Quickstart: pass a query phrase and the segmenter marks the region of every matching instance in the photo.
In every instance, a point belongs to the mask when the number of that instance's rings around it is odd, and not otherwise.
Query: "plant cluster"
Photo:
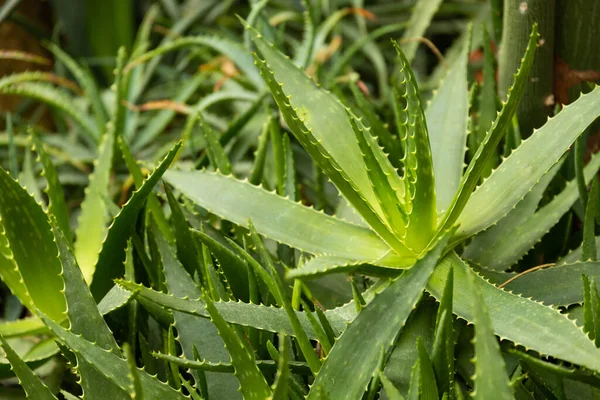
[[[592,399],[600,397],[600,296],[595,282],[600,276],[595,229],[600,213],[600,194],[597,179],[600,157],[593,154],[585,167],[581,152],[568,151],[600,115],[600,89],[592,86],[569,106],[557,107],[555,115],[526,139],[521,138],[517,111],[530,79],[540,36],[534,23],[519,69],[503,102],[497,96],[494,55],[488,29],[468,26],[450,50],[442,80],[434,72],[428,82],[413,61],[419,57],[414,41],[386,41],[394,31],[404,31],[404,38],[421,37],[443,2],[418,0],[408,21],[365,30],[370,11],[359,6],[331,11],[305,1],[301,34],[280,26],[301,14],[265,0],[252,2],[236,38],[232,31],[167,38],[151,50],[151,29],[160,15],[158,6],[148,11],[130,51],[120,49],[110,90],[103,91],[91,71],[51,41],[44,44],[75,82],[52,72],[32,71],[0,77],[0,93],[21,96],[51,106],[59,133],[49,133],[27,123],[27,116],[7,117],[6,150],[0,169],[0,276],[8,291],[0,342],[6,357],[0,361],[0,377],[19,383],[5,389],[8,396],[42,399],[455,399]],[[469,59],[480,44],[483,48],[481,83],[474,80]],[[169,87],[178,73],[172,96],[157,98],[151,87]],[[355,42],[339,51],[334,37],[354,38]],[[12,52],[3,57],[32,58],[28,53]],[[579,236],[572,235],[575,218],[581,219]],[[177,34],[190,27],[174,24]],[[165,1],[169,11],[177,2]],[[365,67],[363,56],[375,67]]]

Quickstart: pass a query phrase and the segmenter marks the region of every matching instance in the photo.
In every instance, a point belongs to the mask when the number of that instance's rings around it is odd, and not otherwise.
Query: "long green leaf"
[[[372,375],[372,371],[376,369],[382,348],[386,350],[391,345],[421,296],[424,288],[448,240],[447,235],[412,268],[406,271],[393,283],[362,310],[337,341],[316,378],[307,399],[318,399],[322,391],[336,398],[355,399],[360,399],[367,387]],[[369,337],[370,346],[364,346],[364,337]]]
[[[469,259],[486,268],[499,271],[505,270],[515,263],[529,251],[560,219],[571,207],[579,197],[576,179],[569,182],[562,192],[553,198],[551,202],[541,208],[536,212],[528,217],[524,208],[531,206],[535,207],[537,203],[530,202],[530,196],[540,197],[545,189],[537,190],[540,183],[547,185],[552,178],[554,172],[559,169],[560,163],[549,172],[542,179],[512,211],[496,225],[476,236],[464,253],[464,257]],[[596,154],[584,171],[587,183],[594,178],[600,166],[600,154]],[[501,240],[507,237],[511,237],[517,240]],[[521,216],[512,214],[519,214],[525,211]]]
[[[469,103],[467,75],[467,66],[470,43],[468,39],[464,44],[460,57],[456,60],[435,94],[426,110],[426,117],[431,147],[434,169],[437,210],[440,214],[448,208],[459,187],[464,168],[465,148],[466,144]]]
[[[130,385],[129,372],[129,367],[127,361],[119,356],[107,351],[75,334],[55,323],[45,315],[41,314],[40,316],[49,329],[56,335],[57,339],[77,355],[81,355],[101,373],[124,390],[127,391]],[[140,376],[144,398],[155,398],[180,400],[184,394],[170,387],[156,378],[143,371],[140,371]]]
[[[0,93],[30,97],[43,102],[63,112],[70,117],[81,129],[81,136],[88,140],[90,143],[95,144],[100,137],[100,134],[95,124],[88,115],[73,99],[63,92],[52,86],[47,84],[34,82],[24,82],[22,83],[0,87]]]
[[[457,220],[461,223],[461,227],[457,234],[462,234],[467,231],[464,219],[473,219],[473,215],[480,210],[476,209],[472,210],[468,206],[474,202],[471,195],[483,172],[489,157],[495,152],[500,141],[512,120],[527,82],[527,78],[533,62],[538,36],[537,25],[534,25],[529,39],[529,43],[521,65],[509,94],[507,101],[481,144],[463,176],[458,190],[450,206],[447,210],[440,224],[441,228],[454,224]],[[530,189],[534,184],[532,183],[518,199],[520,200]],[[487,184],[485,183],[478,188],[477,192],[486,193],[482,188]],[[539,180],[543,174],[539,175],[533,182]],[[552,165],[558,160],[559,156],[553,160]],[[543,171],[547,172],[551,165]],[[531,160],[527,152],[528,157],[527,162]],[[523,168],[518,168],[520,174]],[[500,219],[496,218],[492,222]]]
[[[397,127],[400,133],[400,138],[404,145],[404,156],[402,160],[404,167],[404,175],[402,179],[406,187],[405,192],[406,203],[410,216],[410,225],[416,229],[409,228],[406,239],[407,246],[419,252],[426,248],[432,237],[437,224],[436,197],[434,175],[434,168],[426,121],[420,98],[420,94],[416,79],[405,56],[399,46],[393,42],[400,60],[399,79],[394,88]]]
[[[118,121],[120,113],[116,111],[121,107],[123,78],[122,69],[125,58],[124,52],[120,52],[117,63],[115,86],[115,105],[116,109],[106,131],[103,136],[101,141],[98,158],[94,161],[94,171],[89,184],[85,191],[85,198],[81,205],[81,212],[78,219],[78,226],[76,230],[75,254],[79,265],[86,280],[90,284],[93,278],[100,251],[107,232],[108,210],[106,199],[110,198],[109,194],[110,172],[112,168],[114,150],[117,136],[123,133],[118,130]]]
[[[276,333],[282,333],[293,336],[294,332],[284,309],[240,302],[214,302],[215,306],[228,323],[249,327]],[[172,295],[165,294],[128,281],[117,280],[117,283],[125,289],[133,292],[142,298],[168,309],[208,318],[208,313],[204,308],[204,301],[178,298]],[[346,328],[346,324],[354,318],[356,313],[349,312],[345,309],[341,310],[337,309],[324,312],[337,336]],[[309,321],[302,312],[297,312],[303,329],[311,340],[318,339]]]
[[[19,380],[19,383],[26,393],[28,398],[32,399],[47,400],[56,400],[57,398],[52,394],[50,390],[32,370],[27,365],[10,346],[3,337],[0,336],[0,343],[13,369]]]
[[[34,145],[34,149],[37,153],[43,169],[43,174],[47,181],[47,186],[45,191],[48,196],[48,214],[53,216],[56,220],[59,227],[70,242],[72,239],[72,235],[69,223],[68,213],[62,186],[59,180],[57,172],[41,141],[36,135],[32,133],[31,137]]]
[[[473,398],[479,400],[493,399],[509,400],[514,399],[510,388],[505,365],[496,337],[495,338],[490,320],[487,314],[487,308],[485,300],[482,296],[480,287],[476,284],[472,274],[470,278],[471,288],[470,292],[474,298],[474,310],[475,336],[474,340],[475,348],[475,357],[474,361],[475,365],[474,387]]]
[[[204,359],[214,363],[228,362],[230,358],[223,341],[219,336],[216,327],[206,319],[181,312],[174,312],[173,314],[178,334],[178,340],[181,345],[184,356],[189,359],[194,359],[194,346],[198,350]],[[179,262],[171,248],[164,238],[157,234],[156,236],[157,245],[164,269],[166,285],[170,293],[176,296],[189,296],[193,298],[199,298],[202,294],[191,277]],[[216,397],[221,397],[234,399],[239,397],[237,390],[239,384],[235,378],[229,375],[221,374],[206,373],[209,395]],[[194,372],[194,378],[198,381],[198,375]]]
[[[544,355],[552,356],[596,371],[600,370],[600,352],[578,326],[557,310],[499,289],[478,276],[474,278],[481,291],[486,304],[494,333],[502,339],[506,339]],[[427,289],[435,298],[441,298],[448,270],[452,265],[454,272],[454,299],[453,309],[455,314],[473,323],[475,316],[474,305],[476,301],[468,288],[470,276],[474,274],[454,252],[443,259],[434,272],[428,284]]]
[[[374,233],[368,229],[347,223],[276,195],[260,188],[230,177],[204,171],[187,172],[171,170],[165,174],[165,180],[179,190],[192,201],[219,216],[245,227],[251,219],[258,232],[267,237],[308,252],[317,254],[327,252],[353,259],[379,259],[389,252],[389,247]]]
[[[461,224],[459,235],[469,235],[484,229],[504,216],[526,195],[537,181],[554,165],[577,138],[582,131],[600,115],[597,105],[600,100],[600,88],[596,87],[592,92],[582,95],[578,100],[564,108],[558,115],[551,119],[513,152],[472,195],[459,220]]]
[[[110,290],[113,284],[112,280],[123,275],[124,271],[123,262],[125,259],[125,250],[127,242],[133,231],[135,226],[135,221],[147,198],[163,175],[174,159],[181,146],[181,142],[178,142],[169,152],[140,188],[135,192],[129,200],[123,207],[115,218],[107,233],[106,238],[101,245],[102,246],[94,273],[91,285],[91,290],[94,297],[98,302]]]
[[[57,251],[47,215],[26,190],[19,185],[4,169],[0,168],[0,226],[2,230],[0,234],[0,273],[3,280],[20,300],[33,311],[32,306],[36,307],[57,321],[63,321],[66,307],[65,299],[61,292],[64,287],[60,276],[61,268],[60,262],[57,257]]]
[[[385,235],[387,243],[396,243],[394,237],[383,227],[378,225],[377,219],[384,219],[366,171],[359,148],[344,106],[329,93],[317,87],[311,79],[301,70],[295,66],[282,54],[266,42],[258,32],[251,27],[246,26],[260,52],[266,61],[257,61],[262,74],[273,93],[287,123],[296,137],[319,164],[349,200],[380,235]],[[397,175],[386,157],[378,158],[390,179]],[[397,188],[401,186],[391,182],[392,186]]]
[[[232,362],[236,371],[235,375],[240,382],[240,389],[245,399],[251,399],[262,400],[268,398],[272,395],[271,389],[256,364],[254,355],[248,344],[240,338],[235,329],[231,327],[221,315],[216,307],[210,297],[205,295],[206,309],[209,312],[211,320],[216,326],[228,349]]]
[[[63,234],[55,224],[53,229],[62,266],[62,276],[64,280],[64,293],[67,304],[67,313],[70,323],[70,328],[72,332],[97,345],[116,354],[120,351],[112,333],[100,313],[78,266],[71,248]],[[93,367],[89,361],[77,354],[77,369],[80,376],[80,384],[86,396],[92,399],[110,398],[115,400],[128,398],[127,393],[113,383]]]

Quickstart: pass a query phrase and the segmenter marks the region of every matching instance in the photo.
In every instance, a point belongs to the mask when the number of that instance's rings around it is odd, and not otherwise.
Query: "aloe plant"
[[[519,69],[497,114],[491,47],[485,43],[484,87],[470,86],[468,71],[473,29],[468,28],[444,79],[430,78],[436,89],[428,101],[410,61],[419,56],[414,40],[377,46],[374,39],[405,28],[404,40],[423,35],[436,13],[448,13],[448,3],[420,0],[408,22],[366,31],[364,3],[356,0],[352,9],[328,10],[327,5],[304,2],[303,33],[297,43],[266,16],[295,20],[298,10],[280,13],[279,3],[253,2],[239,44],[223,35],[168,38],[154,50],[149,50],[149,31],[158,9],[151,9],[130,54],[119,52],[109,107],[91,74],[54,44],[47,47],[71,72],[84,91],[87,107],[46,81],[55,82],[53,75],[27,73],[0,79],[0,90],[45,101],[65,115],[78,139],[73,145],[88,152],[93,169],[76,219],[65,199],[71,194],[56,150],[68,147],[30,129],[27,139],[8,131],[11,173],[0,167],[0,278],[26,310],[27,318],[0,322],[0,342],[7,360],[0,359],[0,378],[13,378],[28,398],[358,399],[563,398],[596,398],[600,389],[596,222],[600,157],[594,154],[586,166],[567,151],[599,114],[600,91],[597,87],[560,111],[521,143],[515,118],[536,56],[539,36],[534,25]],[[226,55],[240,71],[224,88],[187,105],[207,76],[201,71],[183,85],[174,102],[146,121],[126,104],[142,99],[162,55],[203,48]],[[530,252],[581,198],[583,205],[582,245],[556,262],[520,272]],[[356,76],[342,72],[359,49],[375,62],[378,99],[357,86]],[[363,37],[330,60],[321,57],[328,37],[339,22],[343,35]],[[206,108],[225,101],[240,113],[229,125]],[[39,160],[26,159],[19,181],[15,141],[34,150]],[[172,136],[176,107],[186,110],[185,124]],[[35,166],[41,168],[46,184],[44,195],[36,192]],[[172,19],[182,14],[177,2],[165,1],[163,8]],[[566,182],[561,173],[573,163],[576,178]],[[288,43],[298,44],[292,58],[283,55]],[[381,54],[394,54],[395,64],[387,66]],[[115,205],[115,187],[123,199]]]

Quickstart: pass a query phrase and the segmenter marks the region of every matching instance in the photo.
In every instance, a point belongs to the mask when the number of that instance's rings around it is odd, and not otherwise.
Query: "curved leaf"
[[[497,288],[477,275],[474,280],[479,287],[486,303],[494,334],[546,356],[551,356],[598,371],[600,370],[600,351],[578,326],[557,310]],[[454,252],[442,260],[434,272],[426,288],[435,298],[441,298],[449,268],[452,266],[454,271],[454,280],[453,313],[473,323],[475,315],[474,305],[476,301],[469,289],[470,275],[476,275]]]
[[[317,254],[327,252],[353,259],[377,259],[383,256],[389,251],[389,247],[371,230],[345,222],[279,196],[245,182],[239,181],[230,176],[225,176],[205,171],[197,171],[187,172],[171,170],[165,174],[165,180],[176,188],[192,201],[205,208],[210,212],[247,228],[248,220],[252,221],[259,233],[269,238],[308,252]]]

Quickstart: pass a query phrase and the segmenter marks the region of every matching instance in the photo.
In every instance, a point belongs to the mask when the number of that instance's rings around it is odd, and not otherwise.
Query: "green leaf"
[[[120,350],[111,332],[100,313],[78,266],[70,246],[60,229],[54,224],[53,229],[60,259],[62,264],[62,276],[64,280],[64,293],[67,304],[67,313],[70,323],[70,330],[74,333],[104,349],[118,354]],[[77,370],[81,378],[79,382],[86,396],[92,399],[101,399],[105,398],[118,399],[127,399],[128,395],[99,372],[84,358],[77,354]]]
[[[317,87],[311,79],[301,70],[292,64],[286,57],[263,40],[261,35],[249,26],[245,26],[266,61],[257,60],[258,65],[288,125],[298,140],[355,208],[388,243],[393,244],[396,251],[411,254],[385,226],[383,222],[384,218],[366,171],[346,110],[339,100],[329,93]],[[381,150],[377,148],[379,161],[391,180],[392,186],[399,188],[397,174]],[[255,220],[258,230],[261,230]]]
[[[223,341],[218,335],[217,330],[213,324],[206,319],[180,312],[174,312],[173,314],[178,334],[178,340],[181,345],[184,356],[189,359],[194,359],[194,346],[201,353],[204,359],[215,363],[228,362],[230,358]],[[158,234],[155,236],[165,275],[166,284],[170,294],[177,296],[190,296],[194,298],[201,298],[201,293],[196,284],[177,259],[172,249],[163,237]],[[238,385],[237,380],[230,375],[210,373],[206,373],[209,394],[216,397],[221,396],[234,399],[238,397],[237,389]],[[194,378],[198,382],[198,374],[194,373]]]
[[[140,188],[135,192],[129,200],[123,207],[113,221],[109,229],[105,240],[101,245],[102,247],[95,270],[91,286],[91,290],[94,297],[98,302],[111,288],[113,283],[113,279],[122,276],[124,272],[123,262],[125,259],[125,250],[127,242],[133,231],[138,214],[143,207],[147,198],[172,162],[181,146],[181,142],[178,142],[169,152]]]
[[[168,186],[164,185],[165,191],[171,212],[171,220],[173,224],[178,259],[182,263],[186,270],[191,276],[200,269],[199,262],[199,256],[197,248],[190,231],[190,225],[184,215],[180,205],[175,198]]]
[[[294,332],[284,309],[240,302],[214,302],[215,306],[226,321],[233,324],[250,327],[275,333],[282,333],[293,336]],[[209,314],[204,308],[204,301],[198,299],[194,300],[180,298],[162,293],[128,281],[116,280],[118,284],[124,288],[133,292],[141,299],[145,299],[160,306],[177,311],[208,318]],[[346,328],[346,324],[352,320],[356,314],[346,312],[347,310],[336,309],[324,312],[337,336]],[[300,320],[303,329],[311,340],[317,340],[317,336],[305,315],[301,312],[296,312]]]
[[[480,234],[476,235],[465,251],[464,257],[469,259],[488,269],[500,271],[505,270],[515,263],[531,249],[560,219],[572,206],[579,197],[577,180],[570,181],[566,187],[547,204],[534,213],[535,208],[544,191],[544,187],[550,182],[554,174],[560,167],[560,163],[554,166],[533,188],[517,206],[495,225]],[[600,155],[595,155],[585,170],[586,179],[588,182],[594,178],[600,166]],[[501,240],[507,237],[519,238],[517,240]]]
[[[108,210],[105,199],[109,198],[110,173],[112,166],[116,137],[123,133],[118,128],[120,113],[116,111],[121,107],[122,83],[122,68],[125,58],[124,52],[120,52],[117,62],[115,85],[115,101],[116,109],[101,142],[98,156],[94,161],[94,171],[90,178],[90,182],[85,191],[85,197],[81,205],[81,212],[78,219],[78,226],[76,230],[75,255],[86,281],[91,284],[107,230]]]
[[[125,391],[129,389],[130,384],[129,373],[129,367],[127,361],[115,354],[107,351],[60,326],[43,314],[40,317],[48,327],[56,336],[59,341],[66,346],[77,355],[81,355],[101,373]],[[142,383],[143,394],[144,398],[155,398],[180,400],[182,396],[181,392],[174,389],[143,371],[140,371],[140,379]]]
[[[420,252],[429,244],[437,224],[436,199],[434,173],[434,168],[425,115],[420,100],[420,94],[416,79],[410,67],[409,62],[398,45],[393,42],[400,60],[399,80],[394,87],[396,115],[398,128],[405,150],[402,162],[404,167],[404,175],[402,179],[406,187],[406,202],[409,213],[410,225],[418,227],[418,229],[409,229],[406,239],[407,246]]]
[[[473,274],[468,278],[471,288],[470,292],[474,300],[474,313],[475,335],[474,341],[475,349],[475,375],[473,378],[475,387],[473,395],[474,399],[481,400],[486,400],[491,398],[508,400],[514,399],[506,372],[506,368],[502,354],[497,340],[494,334],[491,321],[487,313],[487,307],[485,299],[482,295],[480,287],[475,283],[475,279]]]
[[[19,380],[19,384],[25,391],[28,398],[38,400],[48,400],[57,399],[51,392],[50,390],[32,370],[27,365],[10,346],[3,337],[0,336],[0,343],[13,369]]]
[[[271,126],[273,117],[269,116],[265,121],[263,125],[262,131],[258,139],[258,145],[255,153],[253,158],[254,162],[250,175],[248,179],[252,185],[258,185],[262,182],[264,175],[265,164],[270,134],[270,126]]]
[[[109,118],[100,94],[99,89],[93,76],[90,71],[83,68],[69,55],[65,52],[57,45],[51,42],[43,42],[44,46],[71,72],[85,93],[86,99],[90,101],[92,110],[96,121],[96,126],[99,133],[105,128],[105,125]]]
[[[139,189],[144,184],[144,176],[140,167],[138,164],[125,140],[121,135],[117,139],[121,154],[134,181],[136,189]],[[168,221],[162,209],[162,206],[155,193],[151,193],[148,198],[147,205],[148,209],[152,214],[154,220],[160,228],[162,233],[166,236],[169,241],[174,241],[173,233],[170,228]]]
[[[479,100],[479,110],[476,128],[474,133],[477,146],[483,141],[497,114],[496,70],[494,63],[495,59],[490,36],[484,23],[482,24],[483,36],[484,57],[483,74],[483,81],[481,85]],[[482,174],[482,178],[487,178],[495,167],[498,165],[499,161],[497,156],[492,155],[487,161],[486,166]]]
[[[584,301],[583,305],[584,311],[584,329],[595,342],[596,346],[600,346],[600,296],[596,284],[594,280],[589,280],[585,273],[583,276],[584,296]]]
[[[262,400],[271,396],[272,392],[264,377],[255,362],[255,358],[253,353],[246,342],[242,341],[235,329],[232,328],[221,315],[208,295],[204,295],[206,309],[210,315],[211,320],[217,328],[229,352],[232,362],[236,370],[234,374],[240,382],[240,389],[245,399],[253,399]]]
[[[362,154],[369,178],[379,205],[385,217],[384,221],[395,235],[401,238],[405,237],[408,224],[408,215],[401,202],[400,204],[398,194],[391,185],[384,171],[375,156],[373,148],[378,145],[373,138],[367,128],[359,126],[360,123],[349,112],[348,117],[349,118]]]
[[[254,246],[256,247],[260,256],[262,263],[266,265],[267,271],[247,253],[246,262],[252,267],[255,274],[268,286],[270,291],[275,297],[278,306],[284,309],[292,327],[297,340],[298,346],[301,350],[310,367],[312,372],[316,375],[321,367],[321,363],[315,352],[313,347],[295,311],[292,307],[291,302],[287,295],[286,290],[270,257],[262,241],[251,222],[250,221],[249,226]]]
[[[56,220],[59,227],[69,241],[72,241],[72,234],[69,223],[68,213],[62,186],[59,180],[57,172],[40,139],[31,130],[31,137],[34,145],[34,149],[37,153],[43,169],[43,174],[47,181],[47,186],[45,191],[49,199],[48,206],[48,214],[53,216]]]
[[[47,330],[42,321],[36,316],[31,316],[12,321],[5,321],[0,324],[0,335],[6,339],[14,337],[29,336],[45,333]],[[1,263],[2,257],[0,257],[0,268],[3,268]]]
[[[420,377],[420,398],[426,400],[434,400],[439,399],[438,394],[438,389],[435,378],[433,366],[426,348],[425,347],[422,337],[417,338],[417,346],[419,355]]]
[[[437,313],[433,346],[432,353],[432,361],[436,375],[436,379],[439,389],[439,394],[450,393],[453,387],[455,370],[454,365],[454,353],[455,341],[454,336],[452,311],[454,279],[453,278],[453,270],[451,266],[448,272],[445,285],[444,290]]]
[[[19,185],[4,169],[0,168],[0,228],[0,274],[3,280],[20,300],[25,305],[32,311],[37,307],[56,321],[64,320],[64,312],[66,308],[65,298],[62,294],[63,284],[60,274],[61,270],[60,262],[57,257],[57,251],[47,215],[26,190]]]
[[[81,135],[85,139],[89,142],[95,144],[100,137],[100,133],[95,125],[95,123],[73,98],[69,96],[62,91],[48,84],[35,82],[24,82],[6,86],[0,86],[0,93],[5,94],[10,94],[28,97],[41,101],[61,111],[71,118],[79,126]]]
[[[505,284],[506,290],[544,303],[544,304],[556,306],[566,306],[583,302],[583,288],[581,284],[581,275],[584,274],[589,277],[595,279],[600,279],[600,263],[596,262],[582,262],[576,261],[575,263],[563,264],[555,267],[543,269],[527,273]],[[486,279],[495,284],[503,284],[513,277],[517,274],[511,273],[501,273],[488,271],[484,269],[481,269],[477,272]]]
[[[111,289],[103,298],[98,304],[98,309],[101,314],[105,315],[122,307],[128,304],[133,297],[133,293],[129,291],[122,289],[119,285],[114,285]]]
[[[279,357],[277,374],[272,389],[273,393],[271,399],[286,399],[288,390],[288,381],[290,378],[289,360],[290,356],[288,341],[285,335],[280,335],[279,338],[280,345],[279,346]]]
[[[433,17],[442,3],[442,0],[418,0],[411,13],[407,28],[403,35],[402,39],[405,43],[403,45],[403,49],[409,63],[413,60],[420,42],[416,39],[422,38],[430,25]]]
[[[246,262],[233,251],[218,241],[203,232],[192,230],[191,233],[199,239],[210,251],[216,258],[223,273],[226,277],[232,291],[238,300],[249,301],[248,268]]]
[[[301,3],[304,9],[303,16],[304,23],[302,43],[295,55],[295,61],[294,63],[304,69],[308,68],[313,60],[312,61],[312,56],[315,44],[315,28],[314,23],[316,18],[312,4],[305,0],[302,0]],[[248,19],[249,25],[253,25],[253,22]]]
[[[469,116],[469,100],[467,76],[467,68],[470,40],[466,40],[460,55],[454,63],[432,99],[426,110],[426,117],[434,169],[437,210],[440,214],[449,207],[459,187],[464,168],[464,163],[467,132],[467,123]]]
[[[209,159],[213,167],[225,175],[231,174],[232,170],[231,164],[223,148],[219,142],[217,135],[209,124],[202,118],[199,112],[196,117],[199,123],[203,137],[206,143],[206,148]]]
[[[518,296],[497,288],[476,275],[475,280],[481,291],[484,300],[488,308],[488,312],[494,334],[546,356],[554,357],[595,370],[600,370],[600,352],[576,324],[557,310]],[[450,266],[454,269],[454,281],[453,312],[460,317],[473,323],[475,315],[474,305],[476,301],[469,289],[469,276],[474,274],[456,254],[452,253],[443,259],[434,272],[428,284],[427,290],[436,298],[441,298],[442,293]]]
[[[505,215],[528,193],[531,188],[560,158],[573,143],[584,129],[596,119],[599,114],[596,106],[600,98],[600,88],[596,88],[588,94],[582,95],[578,100],[564,108],[558,115],[551,119],[513,152],[472,195],[459,221],[461,223],[460,236],[479,232]]]
[[[364,259],[379,259],[389,252],[389,247],[373,232],[368,229],[347,223],[276,195],[260,188],[227,176],[204,171],[187,172],[171,170],[165,174],[165,180],[179,190],[192,201],[205,208],[210,212],[246,228],[250,218],[258,232],[267,237],[311,253],[322,253],[327,252],[349,258]]]
[[[370,127],[373,135],[378,138],[391,163],[396,168],[401,168],[402,151],[401,144],[398,137],[391,134],[380,118],[377,114],[373,104],[362,92],[356,84],[350,84],[349,86],[353,94],[353,96],[358,106],[356,111],[361,113],[365,118],[367,122],[362,121],[366,126]]]
[[[401,276],[365,307],[348,327],[336,343],[317,376],[307,399],[318,399],[321,391],[337,397],[351,399],[359,399],[367,387],[372,375],[372,371],[376,369],[382,348],[386,351],[393,343],[395,338],[420,298],[423,290],[446,244],[449,235],[445,235],[433,250],[427,253],[414,267],[403,272]],[[369,337],[370,346],[364,346],[364,337]]]
[[[592,179],[592,183],[585,211],[585,217],[583,233],[582,254],[582,261],[597,261],[597,253],[595,241],[595,221],[598,216],[598,205],[600,198],[598,183],[597,179]],[[595,178],[595,172],[593,178]],[[589,182],[589,179],[585,180]]]
[[[401,394],[400,392],[393,384],[383,373],[384,372],[380,372],[379,375],[381,381],[386,394],[390,400],[404,400],[404,398]]]
[[[520,68],[517,74],[513,85],[509,92],[508,99],[471,161],[462,179],[458,190],[450,206],[447,210],[440,224],[442,228],[452,225],[457,220],[462,224],[457,234],[463,235],[478,232],[469,226],[470,220],[479,222],[483,219],[475,205],[476,201],[473,197],[478,193],[486,193],[489,189],[482,190],[493,178],[491,177],[480,186],[476,192],[471,195],[483,172],[488,158],[495,152],[499,143],[515,113],[526,84],[528,75],[532,65],[538,37],[537,25],[534,25],[529,40],[528,46]],[[532,182],[511,206],[511,208],[524,196],[543,174],[536,177]],[[480,229],[485,228],[506,214],[508,210],[495,219],[489,218],[489,214],[482,214],[491,221]],[[547,172],[550,167],[555,164],[559,157],[556,157],[550,166],[542,172]],[[531,162],[531,154],[526,152],[527,158],[526,163]],[[481,206],[489,207],[490,198],[486,199],[487,204]],[[507,165],[506,160],[496,172]],[[520,175],[523,171],[521,167],[517,169]],[[515,151],[509,159],[514,157]],[[517,180],[522,183],[522,178]],[[499,200],[496,196],[493,200]],[[477,213],[477,219],[473,218]],[[507,187],[503,185],[502,190]]]

